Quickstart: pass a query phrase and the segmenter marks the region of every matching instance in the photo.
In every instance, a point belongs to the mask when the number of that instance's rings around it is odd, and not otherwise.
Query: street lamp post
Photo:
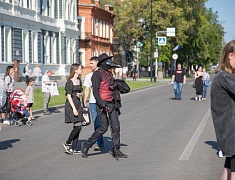
[[[152,72],[152,38],[153,34],[152,30],[153,32],[152,27],[152,0],[151,0],[150,7],[151,14],[150,15],[150,43],[151,41],[150,48],[151,48],[150,51],[150,71],[151,83],[152,81],[152,77],[153,79]]]

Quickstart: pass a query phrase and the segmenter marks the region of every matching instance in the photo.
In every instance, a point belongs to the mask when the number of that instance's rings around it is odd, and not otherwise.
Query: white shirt
[[[35,76],[40,76],[41,74],[41,69],[39,67],[35,67],[33,70],[34,77]]]
[[[30,71],[28,66],[26,66],[25,69],[26,73],[25,71],[25,75],[29,76],[29,73]]]
[[[46,75],[48,74],[46,74],[42,76],[42,92],[50,92],[50,84],[46,84],[43,82],[50,82],[50,78]]]
[[[89,87],[91,91],[90,94],[89,104],[90,103],[96,103],[96,101],[93,94],[93,90],[92,85],[91,78],[93,74],[93,72],[92,72],[88,74],[87,74],[84,81],[84,85],[85,87]]]

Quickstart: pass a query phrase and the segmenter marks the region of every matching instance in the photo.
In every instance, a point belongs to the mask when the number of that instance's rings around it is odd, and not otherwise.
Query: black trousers
[[[106,112],[101,109],[97,106],[97,109],[98,115],[100,119],[100,125],[95,131],[89,139],[85,142],[85,146],[88,148],[92,147],[92,146],[108,129],[108,128],[110,124],[112,138],[114,149],[119,149],[120,147],[120,122],[118,118],[118,111],[117,109],[113,109],[113,111],[109,113],[109,119],[107,116]]]
[[[29,75],[25,75],[26,81],[27,86],[28,85],[29,79]]]

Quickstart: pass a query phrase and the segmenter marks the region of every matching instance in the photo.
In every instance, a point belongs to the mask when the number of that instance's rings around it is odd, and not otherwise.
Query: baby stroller
[[[18,88],[19,89],[14,90],[10,95],[11,111],[13,113],[12,116],[13,124],[14,122],[15,126],[19,126],[24,124],[24,121],[27,126],[31,126],[32,124],[30,117],[30,115],[28,111],[26,110],[27,104],[26,100],[26,96],[22,90]]]

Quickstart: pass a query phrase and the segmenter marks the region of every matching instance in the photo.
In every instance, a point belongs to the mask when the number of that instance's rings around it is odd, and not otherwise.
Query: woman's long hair
[[[216,72],[220,71],[220,70],[230,73],[235,73],[235,70],[231,67],[229,57],[228,58],[229,54],[230,53],[235,53],[235,40],[230,41],[224,48],[220,59],[220,61],[218,67],[217,66]]]
[[[70,70],[70,74],[68,78],[68,80],[72,79],[74,77],[75,71],[76,70],[80,67],[78,66],[82,66],[78,63],[75,63],[71,65]],[[79,75],[78,78],[79,79],[80,79]]]
[[[5,80],[5,77],[10,75],[10,70],[15,67],[11,66],[7,66],[6,69],[6,70],[4,77]]]

